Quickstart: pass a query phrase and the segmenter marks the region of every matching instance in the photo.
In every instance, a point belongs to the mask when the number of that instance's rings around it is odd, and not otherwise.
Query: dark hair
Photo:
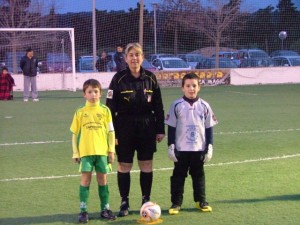
[[[86,89],[90,86],[94,88],[99,88],[101,94],[101,85],[99,81],[95,79],[88,79],[90,80],[86,80],[83,85],[83,91],[85,94]]]
[[[30,52],[34,50],[30,47],[29,46],[26,50],[26,52]]]
[[[5,66],[4,65],[1,69],[1,71],[5,70],[8,71],[8,68]]]
[[[197,80],[199,85],[200,85],[200,78],[194,73],[188,73],[183,77],[182,82],[182,88],[184,85],[186,80],[189,79],[196,79]]]
[[[116,47],[120,47],[124,48],[124,45],[122,43],[118,43],[116,46]]]

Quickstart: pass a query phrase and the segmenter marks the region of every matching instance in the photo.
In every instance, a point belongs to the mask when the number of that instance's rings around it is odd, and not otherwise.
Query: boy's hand
[[[79,165],[80,161],[80,158],[72,158],[72,160],[74,163],[78,163]]]
[[[172,144],[168,147],[168,155],[169,159],[173,161],[174,162],[178,162],[178,161],[175,154],[175,146],[176,145]]]
[[[164,139],[165,135],[163,134],[157,134],[156,136],[156,140],[158,143],[162,141]]]
[[[210,161],[212,157],[213,153],[213,145],[211,144],[208,145],[207,153],[205,154],[203,162],[206,163]]]
[[[113,163],[115,158],[115,153],[113,152],[109,152],[108,155],[108,163]]]

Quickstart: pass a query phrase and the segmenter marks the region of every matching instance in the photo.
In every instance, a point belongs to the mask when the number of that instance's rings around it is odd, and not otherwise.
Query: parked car
[[[5,61],[2,63],[9,69],[7,70],[11,73],[14,73],[13,68],[13,52],[7,52],[5,56]],[[16,65],[17,71],[14,72],[21,73],[22,73],[22,69],[20,67],[20,62],[21,58],[26,54],[23,52],[18,52],[14,53],[16,54]]]
[[[248,59],[253,59],[254,61],[250,61],[247,63],[245,63],[249,65],[252,63],[250,62],[255,62],[256,59],[258,63],[260,59],[270,59],[269,55],[264,51],[260,49],[240,49],[242,50],[238,50],[238,56],[237,56],[240,61],[240,64],[244,61]]]
[[[240,63],[240,61],[238,57],[238,52],[222,51],[220,51],[219,54],[219,58],[227,58],[231,60],[237,65],[241,64]],[[214,54],[210,57],[215,57],[215,54]]]
[[[157,58],[168,57],[176,57],[172,54],[169,54],[162,53],[158,54],[151,54],[149,57],[149,61],[152,62]]]
[[[214,58],[208,58],[197,64],[196,69],[212,69],[216,68],[216,59]],[[218,68],[237,68],[237,66],[231,59],[225,58],[219,58],[219,64]]]
[[[95,72],[93,65],[94,61],[94,57],[92,56],[80,56],[79,60],[78,61],[78,72]],[[96,62],[99,58],[98,55],[97,57],[96,55]]]
[[[279,50],[272,52],[270,55],[270,57],[281,56],[299,56],[299,54],[297,52],[289,50]]]
[[[158,70],[169,71],[187,70],[191,70],[191,66],[190,66],[183,60],[179,58],[174,57],[174,58],[167,57],[165,58],[158,58],[153,61],[152,65],[158,69]]]
[[[272,59],[274,66],[300,66],[300,55],[296,56],[276,56],[272,58]]]
[[[257,58],[252,59],[244,59],[239,66],[241,68],[258,67],[267,67],[274,66],[274,65],[271,59],[269,58]]]
[[[182,59],[190,65],[192,69],[195,69],[197,64],[205,58],[203,55],[199,54],[178,54],[178,57]]]
[[[260,49],[240,49],[242,50],[238,50],[238,57],[241,59],[245,59],[262,58],[269,58],[269,55],[264,51]]]
[[[43,62],[43,70],[45,70],[48,72],[72,72],[72,66],[70,57],[65,53],[47,53],[45,62]]]
[[[151,64],[147,59],[144,59],[142,65],[143,68],[149,71],[154,72],[158,70],[158,69]]]

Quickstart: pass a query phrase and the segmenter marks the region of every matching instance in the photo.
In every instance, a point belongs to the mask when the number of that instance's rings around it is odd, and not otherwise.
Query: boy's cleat
[[[87,223],[88,221],[88,213],[86,212],[81,212],[79,215],[79,221],[78,219],[79,223]]]
[[[172,205],[169,210],[169,214],[171,215],[175,215],[179,214],[179,212],[181,208],[179,205],[173,204]]]
[[[129,203],[126,201],[122,201],[120,208],[120,210],[118,214],[119,217],[123,217],[128,215],[129,213]]]
[[[38,102],[40,100],[36,98],[36,99],[31,100],[34,102]]]
[[[111,210],[107,209],[103,210],[102,210],[100,214],[101,218],[104,218],[110,220],[115,220],[116,218],[116,217],[112,212]]]
[[[196,208],[201,210],[203,212],[210,212],[212,211],[212,207],[209,206],[208,202],[196,202]]]

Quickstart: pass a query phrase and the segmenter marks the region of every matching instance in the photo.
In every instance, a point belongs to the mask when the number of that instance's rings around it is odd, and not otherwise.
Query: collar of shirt
[[[134,80],[139,79],[144,80],[146,76],[145,70],[141,67],[140,68],[140,76],[137,78],[132,75],[130,70],[127,66],[127,75],[130,79]]]
[[[90,107],[94,107],[100,105],[100,100],[94,103],[92,103],[87,100],[86,102],[86,106]]]
[[[191,99],[190,99],[185,96],[183,96],[183,99],[186,101],[192,106],[193,104],[194,103],[199,100],[199,96],[195,97],[197,98]]]

